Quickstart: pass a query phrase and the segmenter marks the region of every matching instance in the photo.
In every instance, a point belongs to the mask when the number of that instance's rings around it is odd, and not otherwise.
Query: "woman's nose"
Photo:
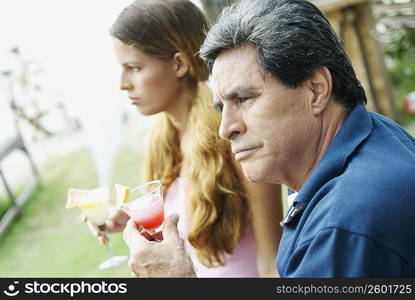
[[[131,89],[132,85],[130,81],[127,79],[125,74],[123,73],[121,74],[120,85],[120,89],[123,90],[127,90]]]

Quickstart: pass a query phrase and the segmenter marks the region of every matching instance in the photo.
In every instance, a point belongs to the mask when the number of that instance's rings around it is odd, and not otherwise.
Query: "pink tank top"
[[[195,254],[195,250],[187,239],[186,214],[185,206],[186,198],[186,192],[185,180],[182,178],[177,178],[170,187],[167,192],[164,201],[165,213],[166,217],[172,213],[178,213],[180,217],[178,225],[178,229],[180,238],[183,239],[187,251],[193,262],[197,276],[198,277],[259,277],[259,275],[256,263],[256,250],[254,236],[252,226],[248,226],[243,237],[235,248],[232,254],[226,256],[226,262],[224,266],[212,267],[210,268],[202,264]]]

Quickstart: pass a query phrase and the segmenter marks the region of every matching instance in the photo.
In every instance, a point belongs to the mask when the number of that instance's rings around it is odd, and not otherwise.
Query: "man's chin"
[[[245,177],[250,181],[255,183],[258,182],[262,182],[261,177],[258,173],[258,170],[254,170],[250,168],[245,168],[243,164],[242,163],[243,172]]]
[[[273,167],[272,163],[259,160],[260,159],[255,160],[252,159],[248,160],[242,160],[241,165],[244,175],[249,181],[257,183],[264,182],[272,182],[272,177],[269,175],[272,175],[272,167]]]

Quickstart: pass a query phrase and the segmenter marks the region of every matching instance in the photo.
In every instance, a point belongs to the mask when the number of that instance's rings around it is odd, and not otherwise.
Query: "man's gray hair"
[[[342,45],[341,41],[321,11],[313,4],[304,0],[244,0],[240,3],[224,9],[217,23],[211,28],[200,50],[200,55],[211,69],[218,55],[224,51],[250,45],[257,50],[258,64],[261,68],[275,76],[279,81],[288,86],[294,88],[310,77],[317,68],[327,67],[331,74],[333,83],[333,92],[335,99],[343,104],[345,108],[349,110],[359,103],[366,103],[366,96],[364,90],[356,76],[351,63]]]

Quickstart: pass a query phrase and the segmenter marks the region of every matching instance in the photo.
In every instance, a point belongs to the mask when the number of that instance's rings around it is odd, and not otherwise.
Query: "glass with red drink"
[[[158,180],[154,180],[130,190],[128,202],[122,205],[121,207],[133,220],[138,226],[140,226],[152,236],[156,236],[161,231],[164,218],[162,183]]]

